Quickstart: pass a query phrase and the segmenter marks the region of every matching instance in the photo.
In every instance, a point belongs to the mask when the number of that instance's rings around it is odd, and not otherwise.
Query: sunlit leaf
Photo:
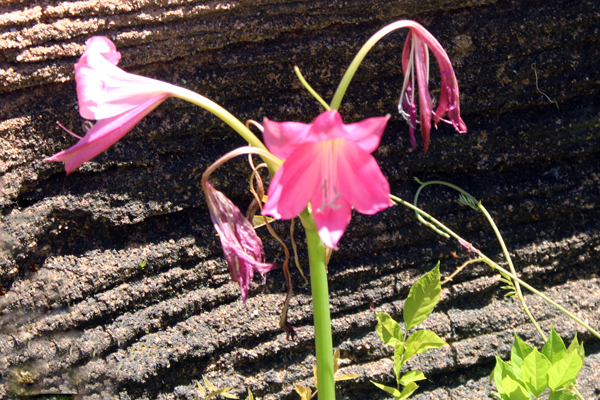
[[[405,344],[404,364],[413,356],[424,352],[429,349],[433,349],[448,345],[445,341],[444,341],[434,332],[427,330],[418,330],[409,336]]]
[[[534,396],[538,396],[548,387],[548,372],[552,365],[545,355],[541,353],[536,349],[534,348],[529,355],[526,356],[521,367],[521,377],[527,388]]]
[[[395,400],[403,400],[409,397],[419,386],[415,383],[413,382],[409,382],[403,389],[399,397],[395,397]]]
[[[516,377],[520,379],[521,377],[521,365],[523,364],[523,360],[533,351],[533,347],[524,342],[515,334],[515,341],[511,350],[511,361],[512,369]]]
[[[396,347],[403,342],[403,335],[402,330],[398,323],[390,316],[384,312],[377,312],[376,316],[378,320],[378,323],[376,327],[376,331],[383,342],[388,345]]]
[[[397,382],[399,382],[399,377],[403,363],[402,361],[402,357],[404,352],[404,346],[402,343],[397,346],[396,346],[394,354],[394,365],[393,367]]]
[[[393,395],[396,400],[398,400],[400,398],[401,392],[397,389],[393,387],[391,387],[372,381],[370,382],[379,388]]]
[[[513,379],[509,376],[505,376],[502,381],[502,385],[507,395],[510,400],[531,400],[531,395],[527,391],[520,383]]]
[[[548,386],[554,391],[570,383],[575,380],[581,369],[583,364],[582,360],[577,352],[573,352],[568,354],[550,368],[548,372]]]
[[[564,357],[566,356],[566,348],[564,343],[562,339],[556,332],[552,326],[551,331],[547,341],[543,347],[542,352],[553,365]]]
[[[426,378],[422,371],[416,370],[412,371],[410,371],[403,375],[400,380],[400,384],[404,386],[406,386],[408,383],[423,380],[427,379]]]
[[[440,273],[439,270],[440,263],[438,262],[435,268],[419,279],[411,288],[404,306],[403,315],[406,330],[408,331],[426,319],[431,313],[439,300],[441,293]]]
[[[566,390],[564,390],[560,391],[552,392],[549,396],[548,400],[575,400],[578,398],[577,397]]]

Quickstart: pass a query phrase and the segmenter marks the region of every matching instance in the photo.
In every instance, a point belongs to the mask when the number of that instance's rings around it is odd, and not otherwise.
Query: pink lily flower
[[[75,75],[80,115],[84,118],[97,121],[82,138],[67,130],[71,134],[80,139],[77,144],[46,159],[46,161],[65,162],[65,169],[68,174],[107,149],[119,140],[177,89],[177,87],[164,82],[126,72],[116,66],[121,56],[112,41],[105,37],[95,36],[86,41],[86,50],[75,65]]]
[[[264,263],[264,254],[261,240],[256,233],[252,224],[245,218],[237,207],[221,192],[215,189],[208,181],[203,181],[203,187],[211,218],[218,235],[225,255],[232,280],[239,284],[244,305],[246,302],[249,290],[249,283],[253,277],[253,270],[256,269],[264,278],[265,274],[278,266],[274,264]]]
[[[452,65],[447,54],[439,42],[423,26],[410,20],[410,28],[403,52],[402,61],[403,72],[405,77],[398,107],[401,115],[406,119],[410,126],[409,130],[412,150],[416,149],[415,130],[417,121],[416,114],[417,107],[415,103],[415,74],[418,88],[421,132],[424,143],[424,154],[428,150],[432,116],[437,129],[438,121],[443,121],[452,125],[460,133],[467,133],[467,128],[460,116],[459,89]],[[433,112],[433,102],[428,88],[429,74],[429,50],[430,48],[438,62],[441,75],[441,93],[437,110]],[[447,113],[449,120],[443,118]]]
[[[390,206],[390,187],[371,153],[377,148],[388,120],[390,116],[370,118],[360,122],[346,125],[337,110],[330,110],[321,114],[310,124],[295,122],[278,123],[265,118],[263,123],[265,144],[271,153],[278,157],[286,160],[274,176],[268,190],[268,199],[262,214],[273,216],[277,219],[291,219],[300,214],[310,202],[315,222],[321,239],[326,246],[335,249],[350,220],[352,207],[361,213],[371,215]]]

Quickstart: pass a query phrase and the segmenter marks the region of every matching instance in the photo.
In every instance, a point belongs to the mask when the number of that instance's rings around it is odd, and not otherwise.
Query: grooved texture
[[[446,1],[322,0],[295,1],[95,0],[91,1],[3,1],[0,10],[0,398],[29,393],[79,393],[83,399],[194,399],[202,375],[244,398],[247,387],[260,399],[297,399],[292,383],[311,384],[314,353],[310,291],[293,267],[294,294],[289,320],[298,330],[298,340],[288,342],[278,325],[285,289],[282,271],[269,272],[265,286],[258,279],[251,284],[248,305],[242,305],[237,284],[231,282],[200,186],[201,172],[222,154],[244,143],[214,116],[181,101],[169,99],[110,150],[66,177],[62,166],[42,160],[76,142],[55,124],[55,120],[82,134],[82,121],[77,112],[73,68],[88,36],[110,36],[121,52],[123,69],[193,89],[220,103],[240,119],[312,121],[321,109],[299,84],[291,68],[297,64],[309,82],[326,99],[330,99],[346,67],[363,43],[383,25],[406,17],[424,24],[446,48],[455,67],[468,134],[460,136],[444,123],[433,133],[428,153],[409,152],[408,128],[395,110],[402,81],[401,54],[406,32],[392,33],[372,50],[352,82],[340,110],[346,123],[377,115],[393,114],[380,147],[374,154],[396,195],[411,201],[417,188],[412,178],[448,180],[479,198],[497,221],[522,277],[600,330],[600,232],[597,222],[600,216],[600,5],[593,1]],[[341,349],[343,372],[362,374],[360,379],[338,383],[339,399],[387,398],[368,381],[393,383],[392,352],[376,337],[370,305],[401,320],[403,302],[411,284],[440,260],[442,274],[447,276],[469,257],[456,243],[440,239],[400,206],[372,216],[355,215],[329,266],[334,346]],[[440,304],[422,326],[435,331],[451,345],[416,357],[409,365],[427,375],[414,399],[488,399],[493,389],[487,384],[495,353],[507,357],[515,333],[535,344],[537,334],[514,300],[505,298],[498,277],[482,266],[471,266],[444,287]],[[481,215],[457,202],[457,194],[436,186],[425,188],[418,204],[498,261],[503,261],[499,246]],[[579,382],[586,400],[600,397],[600,343],[540,300],[528,295],[529,306],[546,331],[553,324],[568,343],[578,331],[588,354]],[[245,187],[249,171],[242,157],[214,173],[212,183],[244,209],[252,200]],[[261,230],[268,261],[283,262],[283,251]],[[432,93],[439,96],[437,66],[432,67]],[[301,229],[297,224],[296,237],[307,272]],[[287,236],[288,223],[276,223],[277,231]]]

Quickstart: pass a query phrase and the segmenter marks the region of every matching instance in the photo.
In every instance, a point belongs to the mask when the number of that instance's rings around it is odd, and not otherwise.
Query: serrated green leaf
[[[551,328],[551,332],[546,343],[545,344],[542,349],[542,354],[544,354],[553,366],[559,361],[566,356],[566,348],[564,343],[562,339],[556,332],[552,326]]]
[[[439,300],[441,293],[440,273],[439,268],[440,264],[438,260],[437,266],[419,279],[411,288],[404,307],[403,314],[405,325],[407,331],[411,329],[426,319],[431,313]]]
[[[394,398],[396,399],[394,400],[403,400],[407,398],[419,387],[416,383],[412,382],[409,382],[403,389],[399,396]]]
[[[376,316],[378,320],[378,323],[376,327],[376,331],[383,342],[391,346],[397,346],[403,342],[403,335],[402,330],[398,323],[390,316],[384,312],[377,312]]]
[[[391,387],[375,382],[371,380],[370,382],[379,388],[393,395],[395,399],[399,399],[401,393],[398,389]]]
[[[502,381],[502,385],[506,393],[506,396],[511,400],[531,400],[531,395],[527,391],[520,383],[513,379],[509,376],[505,376]]]
[[[554,391],[574,381],[582,368],[583,363],[578,353],[573,352],[568,354],[550,368],[548,372],[548,386]]]
[[[566,390],[562,390],[560,391],[552,392],[549,397],[548,400],[575,400],[578,398],[577,397]]]
[[[399,382],[399,377],[403,363],[402,362],[402,356],[404,352],[404,346],[401,342],[395,349],[394,356],[394,365],[393,367],[397,382]]]
[[[533,351],[533,347],[524,342],[515,334],[515,341],[511,350],[511,361],[512,369],[514,373],[517,378],[521,379],[521,367],[525,358]]]
[[[427,330],[418,330],[409,336],[405,344],[405,351],[403,363],[405,363],[413,356],[424,352],[429,349],[433,349],[448,345],[445,341],[444,341],[434,332]]]
[[[412,371],[410,371],[405,374],[400,378],[399,383],[405,387],[408,383],[423,380],[427,379],[426,378],[422,371],[416,370]]]
[[[521,378],[527,389],[535,396],[539,396],[548,386],[548,372],[552,365],[545,355],[541,353],[536,349],[534,348],[530,354],[524,358],[521,368]]]

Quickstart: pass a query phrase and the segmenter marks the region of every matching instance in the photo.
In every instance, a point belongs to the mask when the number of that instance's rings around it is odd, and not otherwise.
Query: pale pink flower
[[[264,262],[264,254],[261,240],[256,233],[252,224],[245,218],[237,207],[221,192],[215,189],[208,181],[203,181],[203,187],[211,218],[220,240],[225,255],[232,280],[239,284],[243,301],[246,302],[249,289],[249,283],[253,277],[253,270],[256,269],[262,276],[278,266]]]
[[[116,66],[121,56],[114,45],[108,38],[96,36],[86,40],[86,50],[75,65],[75,75],[80,115],[84,118],[97,121],[77,144],[46,159],[46,161],[65,162],[65,168],[68,174],[107,149],[119,140],[147,115],[172,94],[177,87],[164,82],[126,72]]]
[[[286,160],[274,176],[268,190],[268,199],[262,213],[281,219],[291,219],[301,213],[310,202],[314,218],[320,237],[325,245],[335,249],[350,220],[352,207],[361,213],[371,215],[390,206],[390,188],[377,163],[371,154],[378,146],[389,116],[370,118],[360,122],[346,125],[337,110],[330,110],[321,114],[310,124],[295,122],[278,123],[264,118],[264,137],[267,148],[276,156]]]
[[[467,128],[460,116],[459,89],[452,65],[447,54],[438,41],[423,26],[410,20],[410,30],[405,45],[402,58],[402,65],[405,78],[398,107],[401,114],[407,121],[410,126],[409,130],[412,149],[416,148],[415,132],[417,107],[415,101],[415,75],[418,88],[421,132],[424,144],[424,154],[428,148],[432,116],[436,127],[439,121],[443,121],[452,125],[460,133],[467,133]],[[437,60],[441,75],[441,92],[438,106],[434,113],[433,109],[434,105],[428,88],[429,76],[429,48]],[[449,120],[443,118],[447,113]]]

